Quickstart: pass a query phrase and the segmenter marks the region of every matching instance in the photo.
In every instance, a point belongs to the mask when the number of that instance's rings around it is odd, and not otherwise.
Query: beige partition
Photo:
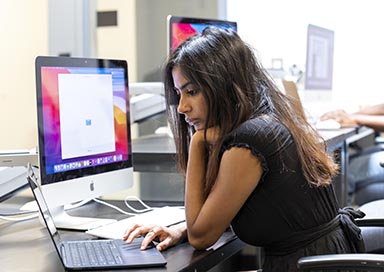
[[[96,32],[97,42],[97,56],[103,58],[109,58],[124,59],[128,61],[129,71],[129,82],[135,82],[137,77],[136,74],[137,69],[136,44],[136,7],[135,0],[98,0],[97,5],[97,12],[110,11],[117,11],[117,26],[98,27]]]
[[[35,93],[34,60],[36,55],[47,54],[47,23],[48,19],[47,6],[48,0],[31,1],[29,0],[2,0],[0,10],[0,31],[1,35],[0,52],[1,65],[0,70],[0,123],[1,127],[0,140],[0,150],[9,149],[29,149],[37,146],[36,104]]]

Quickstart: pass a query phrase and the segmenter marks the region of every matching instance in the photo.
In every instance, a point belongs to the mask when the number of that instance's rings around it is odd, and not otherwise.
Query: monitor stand
[[[62,229],[80,230],[84,231],[99,227],[105,225],[116,222],[118,220],[113,219],[95,218],[74,216],[70,215],[65,211],[64,206],[61,206],[50,209],[50,210],[57,228]]]

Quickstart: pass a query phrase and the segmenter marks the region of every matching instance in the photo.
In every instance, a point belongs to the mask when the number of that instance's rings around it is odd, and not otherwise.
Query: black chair
[[[359,209],[365,213],[367,215],[362,219],[356,219],[356,223],[361,227],[371,227],[373,226],[378,227],[383,227],[384,229],[384,199],[380,199],[380,200],[373,201],[365,204],[359,207]]]
[[[329,270],[336,271],[344,270],[351,271],[363,271],[367,272],[374,271],[384,271],[384,254],[331,254],[327,255],[323,255],[304,257],[298,260],[298,268],[302,271],[319,271],[317,270],[325,271]]]
[[[384,165],[383,161],[384,155],[384,146],[383,139],[376,133],[373,145],[365,146],[354,145],[350,146],[350,155],[349,159],[350,161],[349,166],[350,186],[351,186],[349,190],[351,195],[350,204],[360,206],[364,204],[375,200],[384,199]]]
[[[384,271],[384,179],[371,176],[367,173],[361,173],[366,177],[357,181],[353,190],[354,198],[352,204],[358,205],[360,209],[367,215],[362,219],[357,219],[356,223],[360,226],[366,249],[366,253],[340,254],[331,254],[303,257],[299,259],[297,265],[300,271]],[[358,166],[364,168],[361,162],[366,158],[371,158],[374,162],[373,167],[377,167],[377,169],[384,168],[384,143],[382,139],[376,135],[374,146],[362,147],[358,146],[350,146],[350,167]]]
[[[362,219],[356,220],[361,229],[366,248],[366,253],[340,254],[332,254],[311,256],[300,258],[298,262],[298,268],[302,271],[315,271],[320,270],[324,271],[335,270],[371,271],[384,271],[384,199],[371,202],[361,206],[359,209],[366,213],[366,217]]]

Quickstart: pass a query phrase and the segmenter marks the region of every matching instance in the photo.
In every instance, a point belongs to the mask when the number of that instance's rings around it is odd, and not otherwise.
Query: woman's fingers
[[[147,249],[150,244],[154,241],[158,242],[156,247],[159,251],[164,250],[173,245],[179,240],[176,233],[170,229],[165,227],[152,225],[143,226],[138,224],[136,224],[129,227],[124,234],[123,238],[127,243],[131,243],[136,237],[142,236],[143,240],[141,245],[141,249],[143,250]]]
[[[144,236],[154,227],[152,226],[144,226],[137,224],[135,224],[128,228],[123,236],[123,240],[127,241],[127,243],[131,243],[132,242],[134,238],[136,238],[140,236]]]
[[[144,250],[145,250],[152,241],[159,235],[155,229],[152,229],[148,231],[144,237],[144,238],[141,245],[141,249]]]
[[[159,243],[158,244],[156,247],[159,251],[165,250],[166,249],[172,245],[174,244],[172,244],[173,238],[172,240],[171,236],[168,236],[168,237]]]
[[[126,229],[125,233],[123,235],[123,240],[127,240],[131,233],[141,226],[142,225],[137,224],[133,224],[133,225]]]

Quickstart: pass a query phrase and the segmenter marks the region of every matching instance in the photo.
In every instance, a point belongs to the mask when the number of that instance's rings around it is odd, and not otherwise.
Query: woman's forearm
[[[205,157],[205,151],[204,142],[201,135],[194,135],[190,144],[190,149],[186,177],[185,200],[186,214],[187,226],[189,230],[191,230],[195,222],[204,203],[204,187],[205,173],[206,169],[204,157]]]

